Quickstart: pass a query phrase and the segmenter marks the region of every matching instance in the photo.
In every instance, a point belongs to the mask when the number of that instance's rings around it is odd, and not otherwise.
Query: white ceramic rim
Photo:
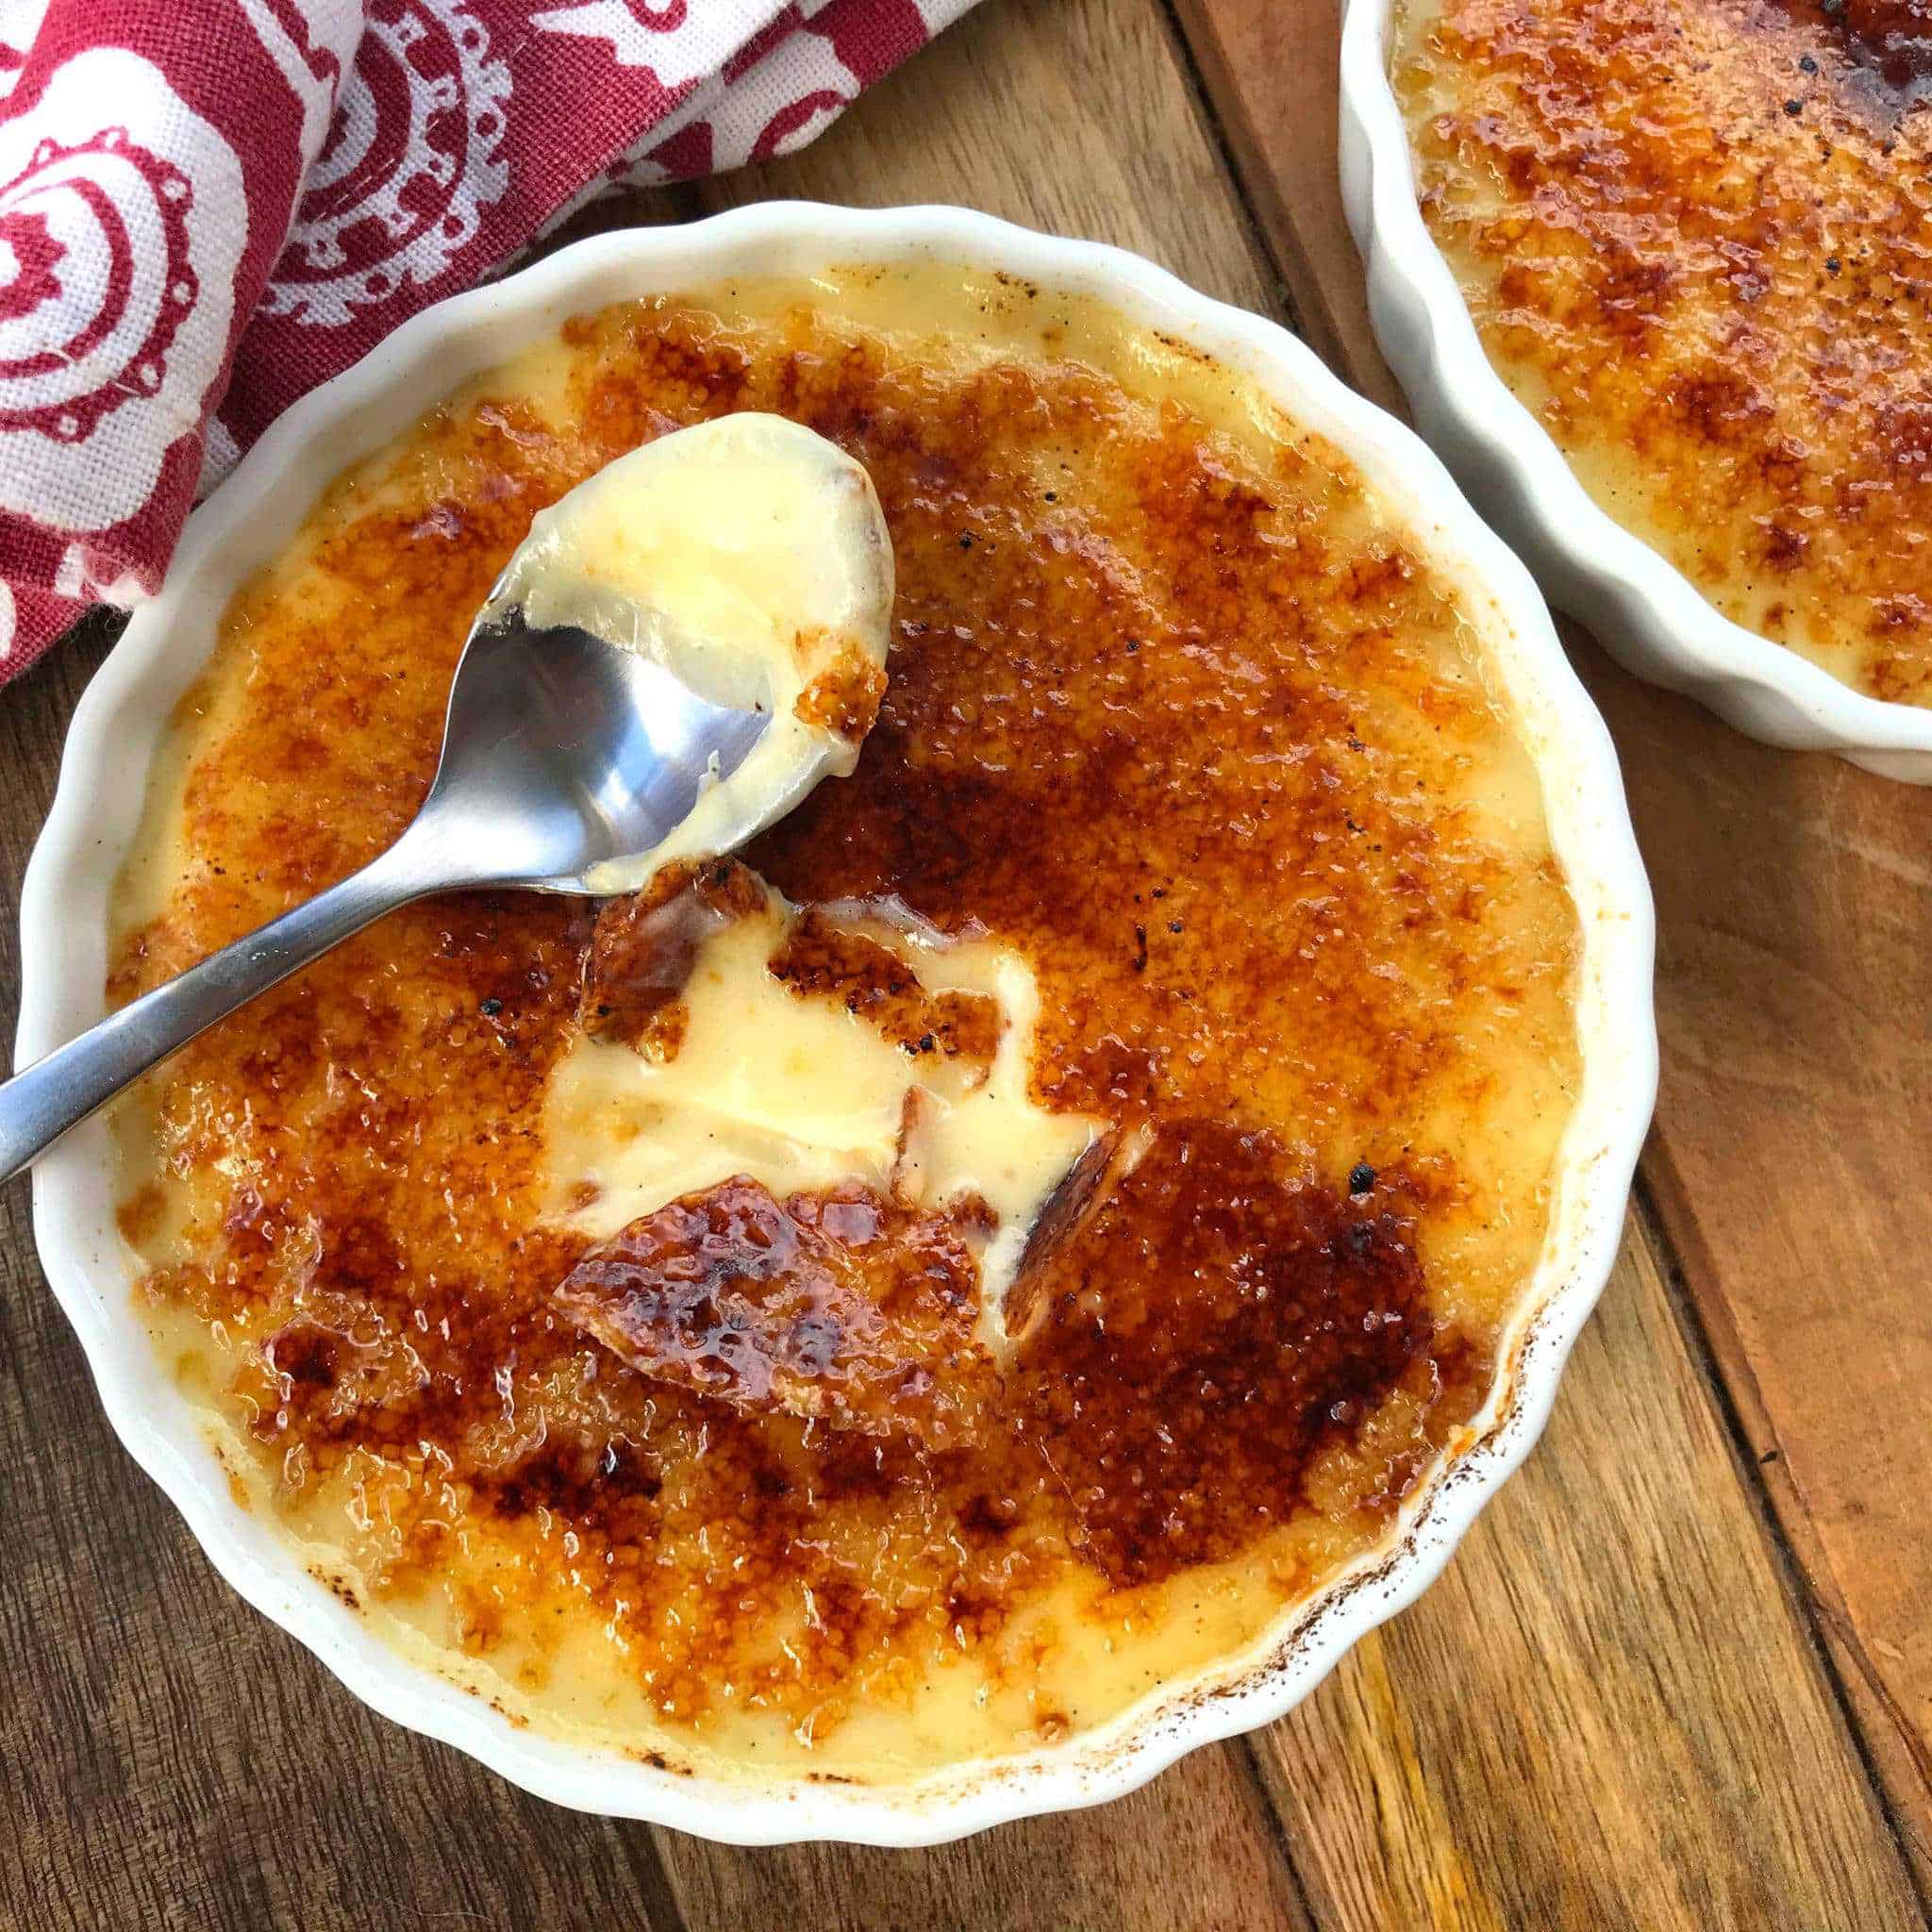
[[[1651,904],[1608,733],[1572,673],[1529,575],[1461,500],[1445,471],[1408,430],[1338,382],[1305,345],[1273,324],[1204,297],[1141,258],[1093,243],[1058,240],[950,207],[859,211],[804,204],[761,204],[686,226],[617,231],[584,241],[509,279],[430,308],[284,415],[189,525],[162,594],[139,611],[75,711],[55,803],[26,874],[22,908],[24,982],[16,1063],[28,1062],[102,1015],[109,885],[138,824],[147,771],[172,705],[205,659],[229,591],[279,545],[330,475],[402,429],[456,385],[583,310],[657,291],[700,290],[734,275],[803,273],[838,264],[927,259],[1004,270],[1047,287],[1089,291],[1247,372],[1294,417],[1342,447],[1434,561],[1454,573],[1494,641],[1492,667],[1539,758],[1554,842],[1570,874],[1586,934],[1578,996],[1585,1080],[1563,1153],[1557,1215],[1512,1357],[1473,1446],[1416,1497],[1392,1536],[1272,1632],[1255,1653],[1063,1744],[885,1789],[816,1782],[767,1788],[667,1771],[516,1727],[484,1702],[393,1653],[312,1577],[267,1521],[236,1506],[222,1470],[129,1309],[133,1262],[115,1227],[108,1135],[98,1119],[76,1130],[36,1168],[32,1199],[45,1273],[87,1352],[108,1419],[132,1456],[172,1499],[217,1569],[243,1597],[309,1648],[354,1693],[388,1718],[460,1748],[523,1788],[557,1803],[749,1844],[824,1838],[893,1845],[930,1844],[1026,1815],[1090,1805],[1127,1792],[1187,1751],[1274,1720],[1300,1701],[1356,1639],[1407,1605],[1436,1574],[1482,1506],[1542,1430],[1565,1356],[1607,1277],[1656,1087]]]
[[[1424,435],[1441,451],[1474,498],[1531,565],[1553,600],[1596,630],[1626,666],[1655,682],[1694,695],[1744,733],[1790,748],[1830,750],[1890,777],[1932,784],[1932,708],[1883,701],[1855,691],[1808,659],[1727,619],[1659,552],[1617,523],[1591,498],[1545,428],[1507,388],[1488,359],[1464,298],[1419,208],[1407,127],[1388,73],[1387,47],[1396,0],[1346,0],[1341,48],[1341,163],[1348,219],[1367,269],[1376,340],[1406,391]]]

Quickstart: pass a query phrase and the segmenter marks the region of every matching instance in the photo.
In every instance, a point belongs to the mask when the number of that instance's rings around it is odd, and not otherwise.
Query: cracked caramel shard
[[[740,1176],[644,1216],[581,1259],[556,1291],[556,1307],[632,1371],[752,1414],[779,1412],[869,1435],[904,1434],[938,1446],[957,1428],[965,1382],[983,1378],[986,1358],[975,1343],[977,1266],[950,1217],[907,1210],[858,1185],[780,1201],[758,1182]]]

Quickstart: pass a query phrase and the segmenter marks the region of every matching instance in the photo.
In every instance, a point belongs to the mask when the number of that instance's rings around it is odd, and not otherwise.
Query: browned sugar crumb
[[[855,745],[860,743],[875,719],[888,681],[888,673],[847,641],[842,641],[838,660],[816,676],[800,693],[793,709],[805,723],[834,732]]]
[[[990,1061],[997,1050],[1003,1021],[997,1003],[989,996],[957,991],[927,992],[910,965],[887,946],[862,933],[841,928],[809,908],[795,923],[769,961],[769,970],[797,996],[828,998],[874,1025],[889,1041],[909,1052]]]
[[[673,1058],[682,1038],[685,1015],[681,998],[703,941],[730,922],[761,913],[768,902],[763,889],[750,871],[733,859],[680,862],[661,869],[642,891],[607,901],[599,910],[584,969],[577,1021],[587,1034],[609,1038],[658,1058]]]

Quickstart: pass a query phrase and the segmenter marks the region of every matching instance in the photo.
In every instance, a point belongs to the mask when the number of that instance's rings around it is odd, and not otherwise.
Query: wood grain
[[[1744,741],[1687,701],[1636,683],[1568,626],[1574,657],[1613,727],[1657,906],[1662,1091],[1641,1179],[1697,1316],[1697,1346],[1709,1350],[1777,1521],[1920,1878],[1932,1891],[1932,1547],[1923,1500],[1932,1489],[1932,1259],[1928,1259],[1926,1163],[1932,1118],[1932,797],[1824,757],[1785,754]],[[1179,16],[1245,168],[1261,223],[1307,314],[1325,318],[1324,354],[1360,389],[1385,398],[1393,381],[1372,344],[1358,261],[1342,220],[1334,174],[1313,158],[1335,148],[1336,61],[1313,75],[1285,60],[1286,11],[1263,0],[1180,0]],[[1303,0],[1292,31],[1334,46],[1341,0]]]
[[[1186,1768],[1098,1812],[1024,1822],[926,1853],[904,1854],[832,1845],[734,1851],[666,1832],[661,1850],[688,1925],[720,1929],[797,1923],[828,1932],[887,1932],[887,1928],[958,1928],[964,1932],[1053,1932],[1058,1928],[1142,1927],[1162,1932],[1309,1932],[1331,1922],[1309,1918],[1262,1790],[1241,1746],[1198,1753]]]
[[[0,1657],[10,1694],[0,1725],[10,1777],[0,1788],[0,1926],[490,1926],[1078,1928],[1480,1926],[1907,1926],[1919,1909],[1726,1408],[1659,1267],[1631,1243],[1602,1314],[1580,1345],[1549,1441],[1490,1510],[1441,1583],[1291,1718],[1249,1743],[1202,1751],[1120,1806],[1014,1826],[922,1855],[817,1846],[751,1853],[548,1808],[372,1715],[230,1593],[108,1436],[77,1350],[38,1280],[20,1186],[0,1196]],[[944,199],[1141,249],[1210,292],[1286,318],[1295,311],[1333,356],[1360,355],[1359,311],[1318,204],[1328,164],[1298,124],[1301,167],[1274,204],[1240,193],[1223,153],[1256,166],[1265,127],[1214,126],[1168,19],[1154,0],[991,1],[796,159],[585,219],[658,220],[780,192],[862,203]],[[102,646],[96,635],[0,694],[0,870],[10,911],[72,702]],[[1289,43],[1298,123],[1320,111],[1332,42],[1324,0],[1301,0]],[[9,916],[0,931],[0,1005],[18,984]],[[1304,205],[1296,253],[1282,251],[1284,210]]]
[[[1630,1238],[1595,1320],[1579,1341],[1548,1438],[1414,1609],[1355,1652],[1328,1687],[1261,1740],[1260,1755],[1320,1924],[1469,1927],[1636,1925],[1659,1932],[1723,1926],[1911,1926],[1920,1909],[1805,1621],[1794,1613],[1776,1552],[1744,1497],[1744,1473],[1710,1391],[1689,1367],[1669,1293],[1643,1241]]]
[[[1364,284],[1340,206],[1336,92],[1342,0],[1301,0],[1290,7],[1264,0],[1200,5],[1181,0],[1175,11],[1212,112],[1220,124],[1238,170],[1238,184],[1279,268],[1306,341],[1356,388],[1388,409],[1406,414],[1401,390],[1374,345]]]

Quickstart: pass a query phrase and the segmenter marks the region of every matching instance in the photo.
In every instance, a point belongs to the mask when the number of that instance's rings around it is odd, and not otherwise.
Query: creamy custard
[[[743,761],[703,791],[693,811],[652,852],[597,866],[591,882],[609,894],[641,888],[659,866],[683,858],[728,851],[793,807],[825,774],[849,774],[882,690],[892,591],[891,544],[870,480],[859,463],[802,425],[750,410],[663,435],[609,463],[538,515],[490,599],[492,615],[520,609],[530,627],[577,626],[637,652],[713,704],[771,714],[771,722]]]
[[[898,563],[887,687],[858,762],[726,866],[691,865],[600,908],[532,895],[468,894],[407,908],[196,1042],[117,1108],[126,1235],[145,1267],[142,1309],[243,1493],[386,1638],[532,1724],[717,1774],[885,1779],[1053,1740],[1247,1656],[1341,1566],[1387,1540],[1403,1500],[1470,1440],[1542,1254],[1558,1144],[1576,1095],[1575,914],[1549,846],[1534,759],[1489,670],[1481,616],[1329,444],[1280,415],[1245,377],[1090,304],[1001,276],[935,267],[715,288],[591,315],[463,391],[327,491],[284,555],[234,600],[208,674],[181,708],[122,891],[113,994],[123,998],[365,861],[408,822],[430,778],[449,675],[471,616],[539,511],[618,456],[679,425],[755,410],[800,421],[864,464]]]
[[[945,1208],[969,1198],[986,1210],[978,1249],[982,1340],[1004,1344],[1004,1299],[1029,1235],[1049,1197],[1100,1137],[1105,1124],[1077,1112],[1043,1108],[1029,1091],[1039,991],[1024,956],[991,941],[950,939],[856,908],[834,911],[826,929],[879,948],[927,996],[969,996],[989,1009],[991,1052],[982,1056],[946,1051],[928,1034],[894,1041],[841,996],[800,998],[785,955],[799,934],[799,914],[768,888],[740,915],[724,920],[699,940],[681,987],[675,1051],[645,1052],[583,1033],[552,1070],[542,1127],[556,1213],[572,1225],[603,1240],[676,1198],[744,1175],[780,1195],[857,1180],[906,1206]]]
[[[1496,371],[1542,423],[1601,507],[1668,558],[1729,619],[1805,656],[1854,689],[1886,700],[1932,705],[1932,604],[1924,591],[1932,517],[1932,322],[1928,324],[1932,46],[1913,8],[1880,0],[1401,0],[1391,48],[1392,78],[1408,125],[1423,214],[1451,264]]]

